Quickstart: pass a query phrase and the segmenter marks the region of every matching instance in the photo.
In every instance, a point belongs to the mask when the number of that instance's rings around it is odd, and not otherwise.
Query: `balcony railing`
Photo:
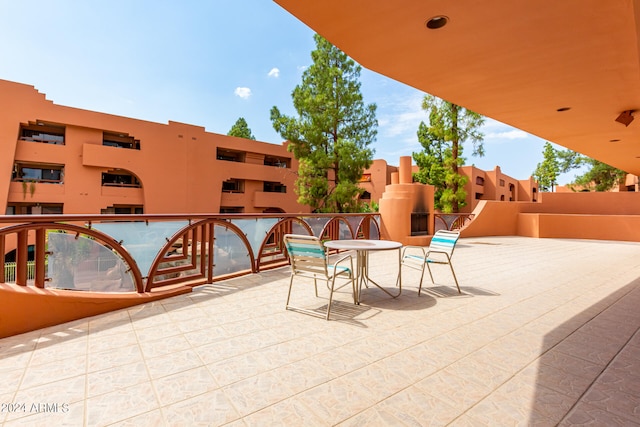
[[[5,261],[5,256],[0,257],[0,283],[14,283],[21,286],[103,292],[147,292],[170,286],[194,286],[287,264],[286,254],[282,244],[282,236],[287,233],[315,235],[323,239],[380,238],[380,214],[364,214],[286,214],[146,215],[76,215],[0,216],[0,254],[4,255],[15,252],[15,266]]]
[[[459,230],[473,220],[474,214],[468,213],[455,213],[449,214],[438,213],[434,214],[435,228],[434,232],[440,230]]]

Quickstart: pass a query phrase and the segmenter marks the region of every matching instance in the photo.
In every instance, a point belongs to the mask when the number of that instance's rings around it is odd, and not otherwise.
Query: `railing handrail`
[[[96,281],[110,282],[121,280],[120,290],[132,283],[122,275],[131,275],[135,289],[139,292],[147,292],[166,285],[209,283],[229,274],[238,275],[260,271],[260,267],[271,268],[274,264],[286,262],[286,254],[278,240],[284,233],[293,231],[328,238],[380,238],[379,213],[325,214],[304,213],[224,214],[204,214],[104,214],[82,215],[78,214],[10,215],[0,216],[0,255],[16,249],[16,284],[26,286],[32,275],[27,270],[28,247],[32,245],[35,259],[34,286],[44,288],[46,282],[53,280],[51,287],[68,285],[72,288]],[[97,276],[87,268],[86,260],[105,250],[114,256],[114,269],[107,275]],[[4,268],[0,268],[0,282],[6,280]],[[0,259],[0,267],[5,266],[4,259]]]

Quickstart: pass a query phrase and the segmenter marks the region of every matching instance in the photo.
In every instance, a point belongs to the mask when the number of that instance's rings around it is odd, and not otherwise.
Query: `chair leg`
[[[292,274],[290,281],[289,289],[286,303],[286,307],[284,308],[288,309],[289,305],[290,298],[292,289],[292,285],[294,276]]]
[[[318,297],[318,295],[317,280],[314,276],[314,284],[315,292],[315,296]]]
[[[351,277],[352,289],[353,293],[352,294],[355,306],[356,305],[360,304],[359,303],[357,296],[358,295],[356,292],[356,281],[355,277]]]
[[[335,282],[335,277],[332,278],[330,290],[329,299],[326,316],[326,320],[328,321],[329,319],[331,308],[332,301],[334,288]],[[328,282],[327,280],[327,284],[328,286]]]
[[[427,265],[426,261],[422,266],[421,275],[419,286],[418,296],[420,296],[421,292],[421,289],[423,281],[424,276],[425,268]]]
[[[461,294],[461,290],[459,286],[458,281],[453,268],[452,264],[449,261],[449,265],[455,282],[458,290],[459,294]]]

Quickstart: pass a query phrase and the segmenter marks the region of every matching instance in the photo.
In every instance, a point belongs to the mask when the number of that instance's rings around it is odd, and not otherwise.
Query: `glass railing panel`
[[[260,248],[268,233],[271,229],[280,220],[277,218],[257,218],[255,219],[232,219],[231,223],[235,225],[242,230],[249,242],[255,258],[257,258]]]
[[[328,217],[301,217],[301,219],[305,221],[311,228],[314,236],[319,237],[321,236],[322,231],[326,225],[332,218]]]
[[[346,218],[352,230],[353,230],[354,236],[353,238],[356,238],[357,236],[359,226],[364,217],[365,216],[349,216]]]
[[[309,234],[308,230],[302,225],[298,222],[293,220],[292,225],[292,234],[307,235]]]
[[[190,222],[184,221],[148,222],[124,222],[102,223],[92,224],[93,228],[98,230],[112,237],[119,242],[129,253],[134,259],[143,277],[147,277],[151,266],[158,253],[165,244],[180,230],[188,226]]]
[[[339,221],[339,239],[343,240],[346,239],[352,239],[356,237],[351,233],[351,232],[349,224],[343,221]]]
[[[98,292],[135,292],[134,280],[127,265],[115,252],[91,238],[81,235],[69,234],[55,231],[47,232],[48,248],[47,276],[49,279],[45,286],[49,288],[65,289]]]
[[[241,238],[233,231],[223,226],[216,225],[214,228],[215,244],[214,251],[214,269],[213,267],[214,276],[229,274],[251,269],[251,259],[247,248]]]

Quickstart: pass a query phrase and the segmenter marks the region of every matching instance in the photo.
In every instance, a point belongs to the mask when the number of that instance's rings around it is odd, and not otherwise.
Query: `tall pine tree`
[[[289,148],[300,162],[296,184],[296,192],[300,203],[309,205],[315,212],[352,212],[360,210],[358,196],[362,191],[357,184],[364,170],[371,165],[374,150],[369,147],[377,135],[376,104],[364,105],[359,82],[361,67],[317,33],[314,37],[317,48],[311,53],[313,64],[303,72],[301,84],[293,90],[292,100],[299,117],[284,116],[275,105],[271,111],[271,118],[274,129],[285,139],[290,142]]]
[[[419,172],[415,174],[415,179],[419,182],[430,184],[436,186],[435,207],[445,213],[457,212],[464,203],[466,196],[464,189],[467,178],[459,174],[458,168],[464,164],[464,158],[462,157],[463,143],[469,141],[473,143],[473,156],[484,156],[483,135],[480,131],[485,119],[479,114],[447,101],[442,100],[431,95],[424,96],[422,107],[429,115],[429,126],[421,121],[418,132],[418,139],[423,147],[423,151],[412,154],[419,168]]]

